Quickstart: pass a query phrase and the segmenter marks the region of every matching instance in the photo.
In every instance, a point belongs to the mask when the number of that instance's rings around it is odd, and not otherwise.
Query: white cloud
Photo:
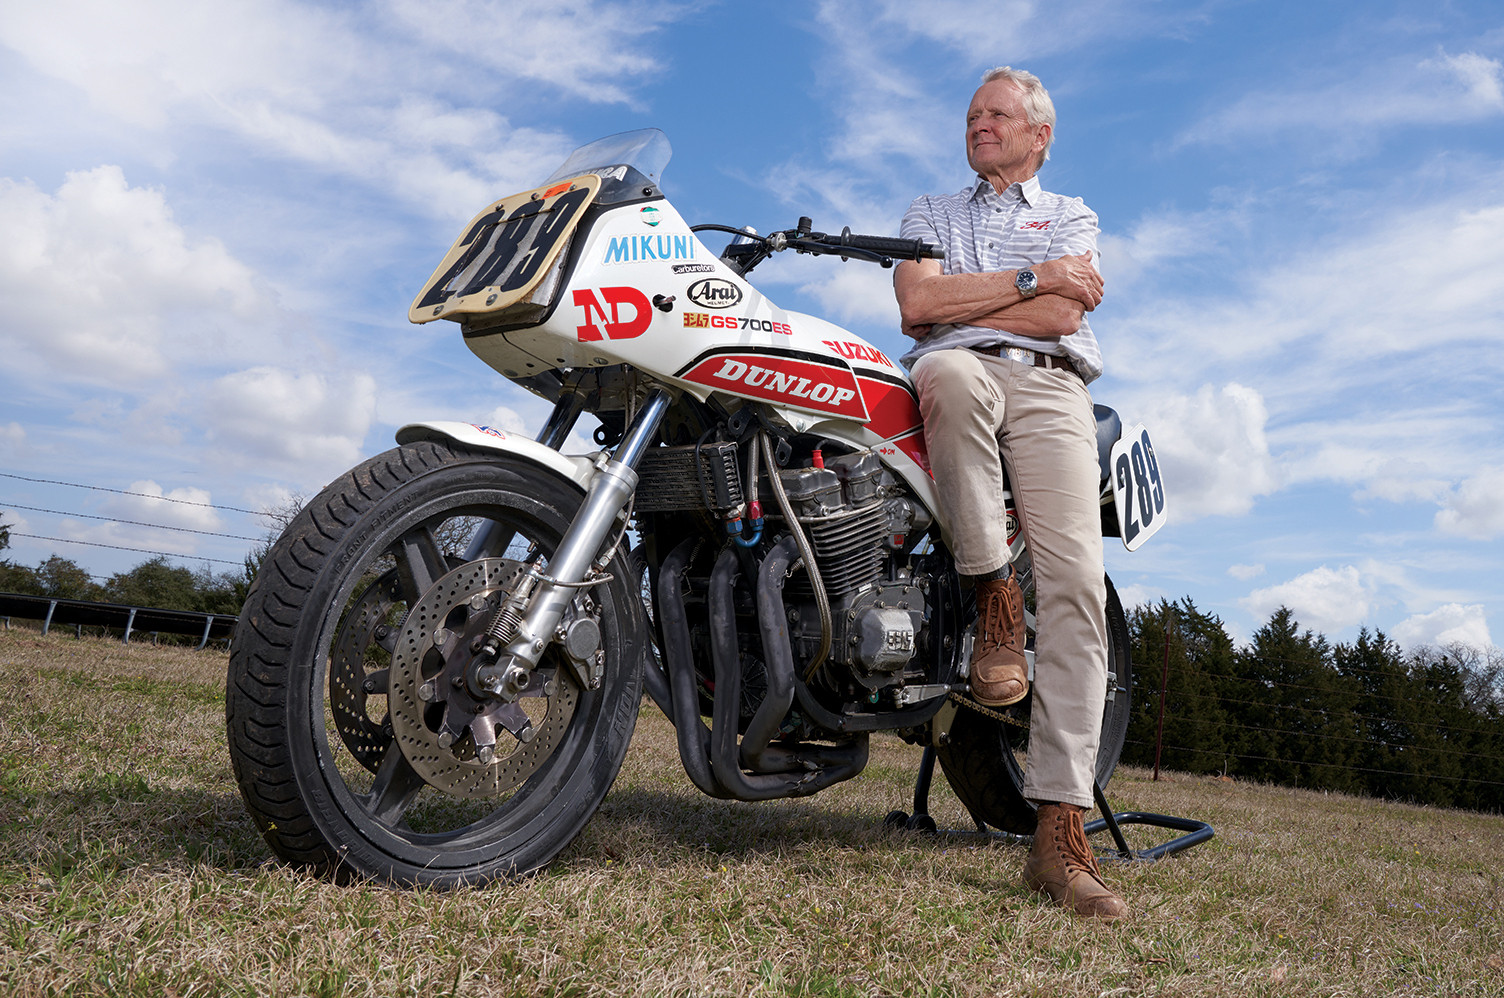
[[[1240,515],[1250,510],[1256,497],[1275,491],[1279,481],[1264,432],[1268,413],[1258,391],[1233,382],[1218,389],[1206,384],[1192,396],[1165,393],[1140,397],[1120,409],[1127,423],[1142,421],[1149,431],[1165,480],[1168,494],[1167,505],[1173,518],[1188,520],[1207,515]]]
[[[507,78],[547,83],[577,97],[608,103],[631,102],[626,82],[662,70],[661,62],[648,53],[642,39],[673,19],[678,10],[664,4],[621,0],[610,3],[570,0],[386,0],[384,6],[401,31],[422,41],[434,49],[487,68]]]
[[[204,531],[220,531],[223,525],[221,518],[210,506],[212,499],[210,491],[194,487],[182,487],[165,490],[157,482],[148,479],[135,481],[126,486],[125,491],[137,495],[112,495],[101,504],[100,513],[128,519]]]
[[[27,433],[20,423],[13,421],[0,426],[0,455],[13,455],[20,452],[27,443]]]
[[[662,70],[643,40],[686,8],[586,0],[389,0],[370,9],[344,10],[290,0],[225,0],[212,4],[167,0],[146,4],[103,4],[80,0],[58,0],[46,6],[13,3],[0,8],[0,39],[39,71],[80,88],[96,108],[133,126],[173,136],[174,129],[215,129],[245,139],[260,157],[272,153],[380,188],[440,217],[467,215],[495,193],[528,187],[558,163],[573,144],[556,131],[516,128],[491,109],[536,96],[540,82],[597,103],[628,101],[632,84]]]
[[[1484,608],[1481,604],[1448,603],[1428,613],[1412,615],[1394,627],[1391,637],[1402,645],[1409,647],[1425,645],[1444,646],[1454,643],[1459,643],[1480,649],[1492,646],[1492,640]]]
[[[119,385],[163,376],[171,359],[225,351],[225,325],[270,312],[270,304],[256,285],[252,271],[231,256],[217,240],[192,240],[176,222],[161,190],[130,187],[118,166],[71,173],[53,196],[31,185],[0,178],[0,271],[0,296],[8,305],[0,323],[0,339],[16,364],[22,357],[41,361],[51,369]]]
[[[1288,607],[1302,625],[1327,634],[1360,624],[1370,617],[1375,607],[1373,584],[1364,578],[1357,567],[1349,565],[1334,569],[1324,565],[1278,585],[1256,590],[1240,601],[1241,605],[1259,617],[1266,618],[1281,606]]]
[[[1122,586],[1116,590],[1121,603],[1125,611],[1135,607],[1150,606],[1167,597],[1166,592],[1159,587],[1146,584],[1135,583]]]
[[[1456,81],[1462,85],[1464,96],[1462,102],[1465,108],[1475,113],[1504,112],[1504,67],[1499,60],[1488,58],[1473,52],[1466,52],[1455,56],[1443,54],[1438,64],[1453,75]],[[1433,68],[1436,62],[1421,63],[1423,68]]]
[[[324,482],[363,457],[363,442],[377,405],[375,380],[365,373],[351,373],[335,376],[260,366],[222,376],[214,382],[203,415],[220,456],[241,463],[247,461],[270,461],[281,470],[295,469],[305,480]]]
[[[1202,253],[1215,243],[1218,233],[1229,229],[1229,218],[1224,214],[1206,213],[1195,217],[1172,211],[1150,214],[1141,218],[1123,234],[1105,231],[1099,237],[1100,268],[1111,295],[1115,296],[1134,286],[1145,270],[1175,259],[1181,259]]]
[[[1250,93],[1227,108],[1194,125],[1178,139],[1180,143],[1231,142],[1252,135],[1270,135],[1291,130],[1321,129],[1329,147],[1381,130],[1410,125],[1439,125],[1479,121],[1504,113],[1504,68],[1500,62],[1471,51],[1452,56],[1442,51],[1437,58],[1376,61],[1366,72],[1352,74],[1334,84],[1300,83],[1286,89]]]
[[[1266,569],[1264,563],[1256,564],[1235,564],[1228,567],[1227,574],[1242,581],[1248,581],[1265,573]]]
[[[1487,541],[1504,534],[1504,465],[1486,469],[1465,480],[1443,500],[1443,508],[1435,515],[1435,526],[1446,533]]]
[[[892,272],[868,265],[849,265],[834,269],[829,275],[821,280],[801,286],[800,290],[815,297],[831,317],[850,323],[870,323],[887,331],[896,331],[901,323],[893,287]]]

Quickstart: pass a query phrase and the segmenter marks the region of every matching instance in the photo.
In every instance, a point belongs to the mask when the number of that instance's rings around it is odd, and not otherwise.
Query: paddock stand
[[[1116,847],[1108,856],[1123,861],[1152,862],[1210,840],[1214,835],[1214,828],[1207,823],[1191,819],[1137,811],[1113,813],[1100,785],[1093,784],[1096,805],[1102,817],[1085,824],[1086,835],[1092,835],[1105,830],[1109,831]],[[885,825],[933,834],[937,833],[937,825],[927,809],[936,760],[936,752],[934,746],[926,746],[915,784],[912,816],[900,810],[891,811],[885,818]],[[1151,849],[1135,850],[1128,846],[1120,826],[1132,824],[1145,825],[1175,830],[1186,833]],[[984,821],[972,813],[978,834],[1012,840],[1026,840],[1030,837],[989,830]]]

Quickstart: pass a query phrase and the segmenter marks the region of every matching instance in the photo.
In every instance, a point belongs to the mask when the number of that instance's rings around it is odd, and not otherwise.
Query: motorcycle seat
[[[1112,448],[1121,435],[1123,428],[1121,417],[1113,408],[1099,404],[1094,404],[1094,412],[1096,419],[1097,440],[1100,474],[1099,490],[1106,490],[1111,478],[1110,459]]]

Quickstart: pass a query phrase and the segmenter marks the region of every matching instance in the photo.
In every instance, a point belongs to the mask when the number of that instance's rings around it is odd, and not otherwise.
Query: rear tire
[[[947,743],[937,749],[938,760],[954,792],[975,819],[1013,834],[1032,835],[1036,825],[1036,806],[1023,796],[1022,790],[1028,745],[1028,728],[996,720],[968,707],[961,707],[954,718]],[[1105,788],[1119,761],[1127,731],[1131,706],[1132,674],[1129,633],[1123,609],[1110,579],[1106,580],[1106,613],[1110,699],[1105,701],[1095,776],[1098,784]],[[1023,701],[999,711],[1027,725],[1031,713],[1032,691]]]
[[[239,619],[229,667],[226,713],[231,761],[247,807],[275,854],[294,865],[412,885],[452,886],[537,870],[553,860],[584,827],[617,776],[637,715],[642,678],[643,616],[631,574],[619,552],[608,568],[615,580],[581,591],[574,608],[597,619],[605,673],[597,689],[585,688],[556,645],[546,650],[527,692],[510,707],[485,699],[459,705],[461,685],[447,681],[460,656],[430,637],[452,627],[467,642],[514,580],[523,562],[551,555],[584,498],[576,485],[517,458],[428,442],[400,447],[369,460],[328,487],[297,516],[268,554]],[[485,519],[505,526],[493,556],[465,565],[451,552]],[[465,728],[460,740],[437,751],[451,715],[496,735],[494,749]]]

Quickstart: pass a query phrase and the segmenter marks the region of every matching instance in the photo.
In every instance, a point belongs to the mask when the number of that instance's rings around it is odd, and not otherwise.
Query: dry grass
[[[884,737],[863,777],[804,802],[733,804],[702,798],[680,772],[669,725],[647,706],[624,771],[604,809],[551,871],[523,882],[442,894],[332,885],[273,864],[241,808],[222,743],[223,654],[12,632],[0,637],[0,993],[22,995],[822,995],[1496,995],[1504,993],[1504,937],[1497,858],[1504,841],[1499,818],[1182,776],[1155,784],[1142,772],[1122,771],[1111,787],[1118,808],[1193,815],[1217,826],[1215,841],[1158,864],[1109,869],[1136,913],[1113,927],[1083,922],[1039,903],[1015,883],[1023,847],[956,835],[928,838],[883,830],[882,815],[907,803],[918,751]],[[965,826],[958,805],[937,780],[934,811],[943,826]]]

